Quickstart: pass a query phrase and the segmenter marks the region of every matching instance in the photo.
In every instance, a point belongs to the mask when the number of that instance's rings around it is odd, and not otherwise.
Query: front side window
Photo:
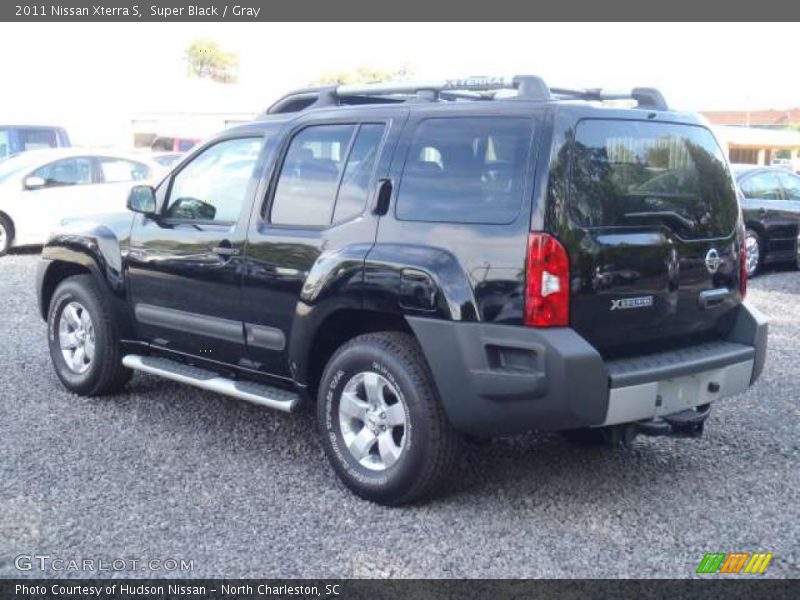
[[[786,198],[793,201],[800,201],[800,177],[790,173],[781,173],[779,177],[783,186]]]
[[[497,224],[509,223],[515,219],[520,209],[531,143],[532,125],[530,120],[519,118],[435,118],[422,121],[416,131],[407,156],[398,195],[396,214],[398,219],[417,221]]]
[[[103,183],[111,183],[137,181],[144,181],[150,178],[151,173],[149,168],[145,164],[133,161],[108,157],[99,157],[98,163]]]
[[[40,177],[45,181],[45,187],[58,187],[76,185],[92,184],[92,166],[91,159],[87,158],[67,158],[52,162],[32,172],[29,176]]]
[[[361,213],[366,204],[385,126],[381,124],[311,126],[300,131],[292,140],[283,163],[273,199],[270,219],[273,224],[307,227],[319,227],[343,221]]]
[[[756,174],[746,179],[740,186],[745,198],[754,199],[780,200],[782,198],[781,193],[781,184],[777,176],[773,173],[764,172]]]
[[[712,134],[705,127],[647,122],[597,119],[583,121],[578,125],[574,141],[568,216],[574,224],[581,227],[626,227],[659,226],[668,228],[684,239],[703,239],[730,235],[735,225],[738,213],[735,189],[722,152]]]
[[[165,215],[169,218],[230,223],[236,222],[239,217],[262,145],[263,139],[259,138],[240,138],[222,141],[206,149],[194,158],[174,176],[169,193]]]

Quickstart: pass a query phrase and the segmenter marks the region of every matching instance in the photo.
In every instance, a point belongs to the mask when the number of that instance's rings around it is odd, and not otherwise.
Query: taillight
[[[746,244],[747,243],[743,242],[740,255],[740,294],[742,299],[744,299],[746,295],[747,287],[747,259]]]
[[[531,233],[528,241],[525,306],[525,325],[537,327],[546,327],[567,326],[569,321],[569,259],[565,249],[557,239],[545,233]]]

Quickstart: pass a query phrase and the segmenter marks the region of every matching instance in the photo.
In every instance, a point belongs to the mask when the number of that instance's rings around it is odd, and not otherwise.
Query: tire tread
[[[431,453],[423,460],[422,472],[412,485],[400,496],[381,500],[382,504],[397,506],[421,501],[435,495],[449,479],[460,459],[462,439],[449,422],[442,405],[429,367],[416,340],[412,335],[402,332],[387,331],[360,335],[347,342],[336,351],[328,364],[333,364],[338,356],[354,346],[366,344],[376,346],[385,352],[392,355],[404,365],[422,401],[422,406],[427,418],[424,426],[428,426]],[[367,497],[356,488],[350,488],[361,497]]]

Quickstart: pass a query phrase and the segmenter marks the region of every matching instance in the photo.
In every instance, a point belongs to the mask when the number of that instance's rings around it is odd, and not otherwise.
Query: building
[[[782,163],[796,171],[800,171],[800,131],[756,128],[755,127],[716,126],[713,128],[718,138],[727,148],[729,160],[733,163],[741,163],[767,165]]]
[[[800,128],[800,107],[782,110],[771,109],[765,110],[739,111],[705,111],[701,113],[712,125],[751,127],[782,129],[796,127]]]

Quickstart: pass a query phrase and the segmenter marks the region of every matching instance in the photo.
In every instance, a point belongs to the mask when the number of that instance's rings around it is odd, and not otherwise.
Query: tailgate
[[[726,318],[739,304],[740,246],[737,228],[739,209],[734,187],[722,152],[709,130],[698,126],[656,122],[589,119],[578,124],[572,157],[570,194],[567,206],[570,236],[562,236],[570,256],[572,277],[571,326],[607,356],[637,353],[664,348],[653,344],[717,338],[726,330]]]

